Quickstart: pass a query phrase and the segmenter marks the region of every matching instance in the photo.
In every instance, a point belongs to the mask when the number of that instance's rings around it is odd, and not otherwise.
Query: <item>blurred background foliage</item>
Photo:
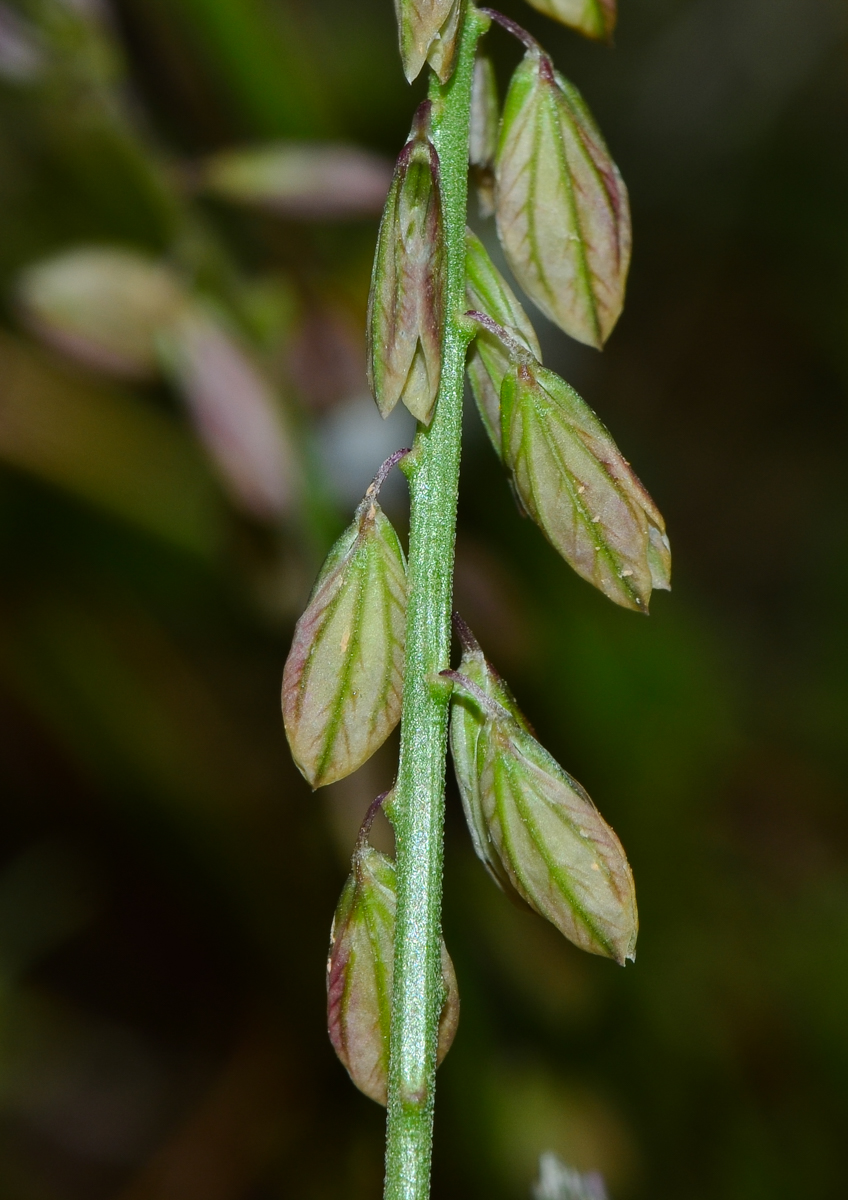
[[[312,797],[290,764],[278,716],[278,686],[292,627],[323,555],[382,458],[412,435],[401,415],[382,425],[364,386],[363,331],[369,272],[386,173],[421,89],[402,83],[390,0],[5,0],[0,8],[0,774],[3,795],[0,888],[0,1193],[11,1200],[327,1200],[380,1194],[383,1117],[336,1065],[325,1031],[323,975],[328,929],[361,812],[393,776],[392,746],[350,779]],[[608,422],[667,516],[676,555],[675,591],[645,621],[614,607],[574,577],[517,512],[472,412],[464,457],[457,602],[552,751],[583,782],[621,835],[636,873],[642,920],[638,965],[622,970],[582,955],[500,897],[474,859],[453,792],[449,797],[445,925],[464,1003],[459,1038],[440,1075],[434,1195],[495,1200],[526,1197],[540,1151],[605,1174],[613,1200],[836,1200],[844,1195],[844,1133],[848,1107],[848,691],[846,429],[848,370],[848,15],[840,0],[623,0],[616,50],[583,43],[514,0],[503,7],[537,34],[591,103],[632,191],[637,243],[627,310],[603,357],[538,324],[547,356]],[[504,87],[517,50],[497,31],[490,38]],[[403,527],[401,486],[387,500]]]

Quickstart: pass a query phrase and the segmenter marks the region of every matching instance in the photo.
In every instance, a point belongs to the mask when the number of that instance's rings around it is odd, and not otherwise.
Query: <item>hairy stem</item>
[[[404,462],[412,496],[408,573],[410,585],[399,770],[392,813],[397,843],[397,903],[386,1160],[386,1200],[427,1200],[429,1188],[438,1025],[444,998],[440,946],[445,766],[450,688],[438,676],[448,666],[465,358],[470,335],[465,318],[465,237],[471,92],[476,42],[490,22],[469,4],[454,74],[444,87],[434,77],[431,86],[433,137],[440,160],[447,267],[447,296],[440,389],[431,427],[419,427],[413,451]]]

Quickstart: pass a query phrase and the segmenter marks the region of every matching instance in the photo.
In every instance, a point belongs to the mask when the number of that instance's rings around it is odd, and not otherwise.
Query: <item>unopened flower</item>
[[[481,216],[488,217],[494,213],[494,165],[497,149],[500,112],[496,78],[493,64],[488,56],[478,50],[475,62],[472,89],[469,153],[469,160],[476,185]]]
[[[429,56],[434,53],[442,69],[434,66],[441,79],[442,71],[446,72],[443,82],[448,78],[452,69],[459,18],[465,7],[465,0],[394,0],[398,23],[401,55],[406,78],[411,82],[417,77]],[[448,45],[439,46],[443,41]]]
[[[662,515],[599,419],[566,382],[527,356],[515,360],[504,378],[501,393],[502,446],[504,459],[524,508],[574,570],[621,606],[647,613],[652,589],[670,589],[670,550]]]
[[[368,316],[368,379],[380,412],[385,418],[400,399],[422,423],[430,423],[437,396],[441,374],[441,345],[444,304],[444,247],[438,155],[429,137],[430,104],[426,101],[419,109],[409,141],[401,152],[381,223],[371,283]]]
[[[632,873],[618,838],[598,812],[585,790],[548,754],[533,735],[504,682],[494,672],[466,627],[460,627],[464,654],[458,671],[442,672],[455,684],[451,718],[451,746],[458,782],[475,849],[496,880],[516,892],[535,911],[553,923],[570,940],[584,950],[623,962],[634,957],[638,923]]]
[[[362,765],[384,741],[399,721],[403,678],[407,587],[405,556],[396,533],[375,499],[383,480],[402,452],[386,462],[357,509],[353,522],[332,548],[315,585],[307,608],[298,622],[283,675],[282,704],[285,727],[294,761],[314,789],[345,777]]]
[[[601,348],[622,311],[631,251],[631,226],[627,191],[599,131],[578,91],[554,70],[549,57],[528,37],[528,52],[513,77],[504,107],[496,166],[496,214],[499,235],[511,269],[525,291],[549,318],[577,340]]]
[[[395,864],[390,858],[370,846],[367,840],[371,819],[386,797],[379,797],[368,813],[354,851],[351,869],[334,918],[327,966],[328,1030],[332,1044],[356,1087],[383,1106],[387,1102],[397,891]],[[453,964],[442,941],[441,946],[442,977],[445,997],[439,1025],[437,1060],[441,1064],[454,1039],[459,1017],[459,996]]]
[[[504,329],[538,359],[541,352],[536,334],[522,306],[491,260],[482,243],[471,230],[466,230],[466,299],[470,309],[486,315]],[[467,372],[483,423],[497,452],[501,452],[500,392],[504,376],[511,366],[511,355],[500,337],[481,325],[470,348],[467,363]]]

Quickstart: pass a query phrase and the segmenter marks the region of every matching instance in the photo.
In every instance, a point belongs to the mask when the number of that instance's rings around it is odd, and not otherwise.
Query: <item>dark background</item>
[[[190,164],[215,149],[278,138],[345,139],[394,157],[422,88],[402,81],[390,0],[125,0],[109,7],[47,0],[14,9],[32,28],[71,30],[54,65],[28,71],[9,49],[9,8],[0,22],[0,669],[2,832],[0,887],[0,1193],[9,1200],[362,1200],[380,1195],[383,1112],[353,1089],[326,1040],[323,975],[329,926],[361,811],[393,775],[391,746],[348,782],[312,796],[290,764],[278,714],[279,682],[292,627],[322,556],[382,456],[385,440],[364,399],[363,318],[377,221],[296,221],[190,195]],[[488,1200],[527,1197],[541,1150],[604,1173],[614,1200],[836,1200],[844,1196],[848,1078],[848,698],[846,432],[848,373],[848,15],[839,0],[624,0],[615,49],[585,43],[519,2],[503,5],[538,36],[590,102],[632,192],[636,247],[626,310],[602,357],[537,321],[548,363],[565,374],[610,426],[667,517],[675,558],[674,593],[657,595],[649,621],[616,608],[574,576],[518,512],[472,412],[463,467],[457,601],[549,748],[585,785],[623,839],[636,875],[642,926],[637,964],[624,970],[581,954],[500,897],[473,856],[454,791],[449,792],[444,924],[464,1003],[459,1035],[440,1076],[433,1196]],[[80,243],[125,244],[165,258],[230,310],[317,465],[319,500],[275,529],[237,515],[201,458],[177,396],[162,382],[126,385],[42,345],[21,320],[15,282],[27,265]],[[164,501],[158,454],[132,424],[150,411],[174,461]],[[499,30],[490,36],[503,90],[518,51]],[[387,450],[409,435],[400,421]]]

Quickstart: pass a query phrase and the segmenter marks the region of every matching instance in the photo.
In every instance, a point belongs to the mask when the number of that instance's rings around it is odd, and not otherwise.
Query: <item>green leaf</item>
[[[451,714],[451,747],[462,797],[476,852],[499,884],[517,893],[535,912],[552,922],[570,941],[588,952],[612,958],[621,964],[634,957],[638,923],[632,874],[621,844],[578,782],[568,775],[536,740],[507,689],[475,645],[466,648],[459,672],[447,672],[456,689]]]
[[[407,593],[406,562],[398,537],[376,500],[382,471],[358,508],[351,525],[332,548],[314,588],[307,609],[298,621],[283,677],[282,704],[285,727],[294,761],[313,788],[333,783],[357,770],[383,743],[400,719],[403,674]]]
[[[381,223],[371,283],[368,314],[368,380],[381,414],[387,417],[400,399],[421,422],[429,424],[437,398],[441,373],[441,345],[444,308],[444,251],[438,155],[428,136],[430,103],[420,106],[409,141],[401,152]]]
[[[434,43],[444,33],[449,40],[451,31],[445,28],[457,20],[460,0],[394,0],[399,29],[400,47],[404,71],[408,81],[412,82],[421,71]]]
[[[372,813],[385,800],[382,796],[369,812],[354,851],[351,872],[344,889],[333,922],[327,968],[328,1030],[333,1046],[355,1085],[373,1100],[385,1106],[387,1095],[397,893],[396,869],[392,860],[369,845],[367,839]],[[441,1064],[453,1041],[459,1020],[459,995],[453,963],[442,940],[441,947],[442,976],[445,996],[439,1027],[437,1062]]]
[[[532,7],[591,38],[598,39],[609,39],[615,27],[617,14],[616,0],[528,0]]]
[[[652,588],[670,588],[670,551],[663,518],[600,420],[566,382],[531,360],[515,363],[505,376],[501,393],[503,456],[524,507],[574,570],[619,605],[647,613]]]
[[[537,358],[541,358],[541,352],[535,332],[520,303],[491,260],[482,243],[471,230],[466,230],[466,298],[469,309],[484,313],[500,325]],[[467,362],[467,371],[481,419],[497,452],[501,454],[500,392],[504,376],[511,366],[511,355],[500,338],[488,330],[481,328],[471,346]]]
[[[601,349],[622,310],[631,250],[630,212],[626,188],[594,122],[577,90],[553,70],[550,59],[536,46],[532,46],[514,74],[504,108],[496,165],[496,214],[499,235],[511,269],[525,291],[549,318],[578,340]]]

